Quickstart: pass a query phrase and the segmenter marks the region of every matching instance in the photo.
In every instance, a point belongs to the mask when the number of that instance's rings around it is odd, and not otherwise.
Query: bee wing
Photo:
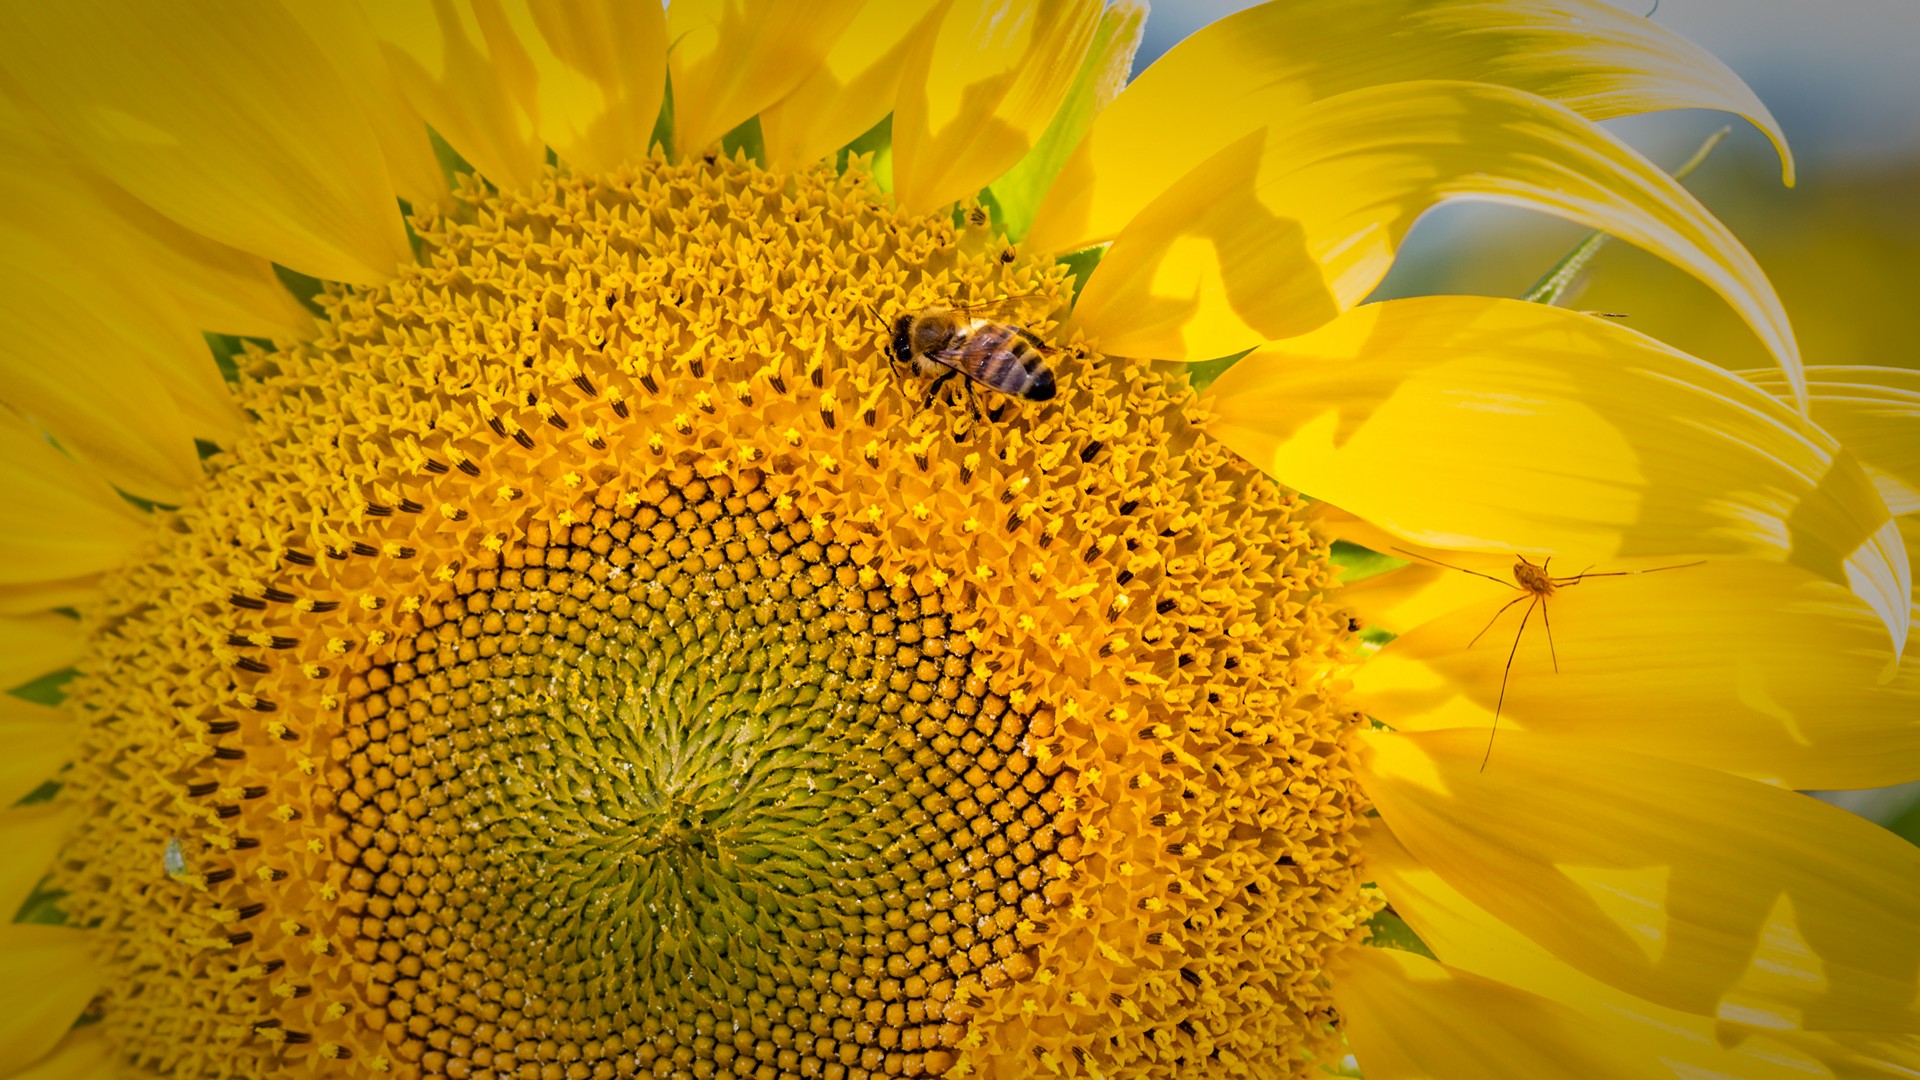
[[[1005,296],[969,304],[955,304],[950,307],[955,312],[969,317],[1021,325],[1046,319],[1051,315],[1052,302],[1043,294],[1035,292]]]

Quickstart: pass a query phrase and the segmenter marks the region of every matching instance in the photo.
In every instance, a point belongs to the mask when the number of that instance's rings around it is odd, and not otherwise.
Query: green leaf
[[[884,191],[892,191],[891,143],[892,115],[890,113],[872,128],[838,152],[837,166],[844,173],[851,155],[872,154],[869,170],[878,189]]]
[[[435,130],[429,125],[427,131],[432,152],[446,179],[450,189],[455,186],[459,175],[476,173],[473,166],[468,162]]]
[[[1404,920],[1386,908],[1374,914],[1367,924],[1371,934],[1367,944],[1374,946],[1397,949],[1414,953],[1437,961],[1437,957]]]
[[[50,706],[59,705],[65,698],[64,685],[77,674],[77,669],[68,668],[43,675],[12,690],[12,694],[27,701]]]
[[[67,914],[60,908],[59,902],[66,894],[64,890],[50,889],[43,880],[26,900],[13,921],[19,923],[29,923],[51,925],[65,925],[68,920]]]
[[[1885,825],[1891,831],[1912,843],[1920,846],[1920,800],[1917,800]]]
[[[1349,584],[1407,564],[1406,560],[1390,555],[1381,553],[1347,541],[1337,540],[1331,545],[1330,560],[1344,570],[1341,579],[1344,584]]]
[[[757,163],[764,164],[766,156],[763,134],[758,116],[753,116],[722,136],[722,149],[730,159],[743,150],[749,159]]]

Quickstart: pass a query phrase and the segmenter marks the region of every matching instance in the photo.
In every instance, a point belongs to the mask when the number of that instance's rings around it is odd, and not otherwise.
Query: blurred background
[[[1747,82],[1780,122],[1796,159],[1797,184],[1787,189],[1772,145],[1749,124],[1713,112],[1677,111],[1607,123],[1608,128],[1670,171],[1686,161],[1707,137],[1731,122],[1732,132],[1685,183],[1740,238],[1769,275],[1791,316],[1806,364],[1920,367],[1920,341],[1914,330],[1920,259],[1920,0],[1658,0],[1616,5],[1669,27],[1715,54]],[[1440,293],[1520,296],[1586,234],[1584,229],[1525,211],[1459,202],[1431,212],[1417,224],[1377,297]],[[1761,344],[1720,299],[1685,273],[1626,244],[1612,243],[1591,263],[1582,289],[1565,306],[1623,314],[1627,324],[1735,371],[1772,366]],[[1136,71],[1197,28],[1249,5],[1235,0],[1158,0],[1149,17]],[[1875,791],[1817,793],[1920,843],[1920,783]]]

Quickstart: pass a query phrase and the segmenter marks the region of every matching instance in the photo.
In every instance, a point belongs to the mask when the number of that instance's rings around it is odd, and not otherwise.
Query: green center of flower
[[[642,1032],[641,1064],[693,1051],[722,1063],[775,1053],[809,1032],[801,1060],[852,1065],[877,1056],[889,1074],[918,1072],[964,1029],[946,1019],[958,979],[991,968],[996,984],[1032,968],[1017,955],[1050,904],[1043,892],[1054,868],[1048,775],[1021,751],[1029,721],[970,673],[972,645],[950,633],[938,599],[863,588],[845,545],[817,543],[807,523],[782,524],[765,494],[696,479],[659,504],[639,503],[489,560],[470,590],[423,612],[418,632],[391,663],[368,673],[353,710],[387,733],[344,761],[356,783],[340,804],[359,824],[349,906],[366,912],[359,933],[381,958],[371,970],[398,1023],[431,1016],[425,1039],[462,1062],[476,1051],[466,1031],[490,1025],[521,1043]],[[412,783],[394,765],[405,750]]]

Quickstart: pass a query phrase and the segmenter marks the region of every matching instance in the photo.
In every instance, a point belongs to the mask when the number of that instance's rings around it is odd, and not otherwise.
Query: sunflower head
[[[55,707],[6,706],[0,787],[41,798],[4,816],[0,895],[28,901],[0,942],[0,1076],[686,1078],[1310,1077],[1361,1063],[1381,1076],[1740,1075],[1749,1063],[1896,1061],[1899,1032],[1917,1030],[1913,861],[1808,811],[1787,789],[1910,779],[1920,752],[1888,707],[1920,692],[1898,658],[1912,584],[1890,508],[1903,458],[1869,437],[1858,460],[1818,426],[1846,393],[1805,376],[1783,311],[1751,257],[1682,186],[1594,125],[1629,111],[1701,105],[1772,118],[1717,61],[1603,0],[1413,0],[1259,5],[1199,33],[1129,84],[1137,3],[436,0],[430,5],[0,3],[0,303],[27,358],[0,357],[1,665],[12,684],[49,673]],[[1646,247],[1709,282],[1775,354],[1781,382],[1729,374],[1604,321],[1540,303],[1449,297],[1365,304],[1415,217],[1458,194],[1536,206]],[[1422,560],[1340,595],[1323,528]],[[1503,672],[1471,632],[1553,601],[1544,671],[1515,636]],[[1646,619],[1645,580],[1687,595],[1704,631]],[[1753,646],[1735,680],[1701,650],[1720,633]],[[1821,877],[1833,851],[1880,869],[1870,882]],[[1442,568],[1507,605],[1431,587]],[[1492,768],[1480,769],[1487,725],[1507,709]],[[1876,951],[1847,928],[1883,925],[1892,944]],[[1823,858],[1768,858],[1777,836]],[[1802,649],[1807,618],[1840,645]]]
[[[1064,308],[1071,283],[1061,265],[1014,257],[986,218],[896,212],[863,168],[773,173],[740,159],[656,159],[602,176],[550,172],[520,195],[464,184],[454,204],[413,218],[420,265],[380,289],[331,289],[312,340],[245,355],[239,397],[254,421],[95,618],[102,644],[68,692],[93,725],[71,794],[89,811],[62,878],[75,918],[118,926],[121,949],[102,1015],[138,1058],[186,1074],[400,1068],[430,1075],[609,1065],[698,1068],[702,1075],[916,1075],[1113,1058],[1118,1036],[1166,1069],[1279,1063],[1323,1039],[1329,1017],[1317,957],[1352,937],[1365,910],[1352,857],[1355,807],[1341,737],[1351,718],[1323,694],[1343,624],[1322,597],[1331,573],[1298,503],[1203,437],[1203,412],[1179,376],[1070,342],[1050,402],[930,381],[899,362],[879,312],[909,312],[1015,293]],[[155,850],[176,837],[189,870],[155,879]]]

